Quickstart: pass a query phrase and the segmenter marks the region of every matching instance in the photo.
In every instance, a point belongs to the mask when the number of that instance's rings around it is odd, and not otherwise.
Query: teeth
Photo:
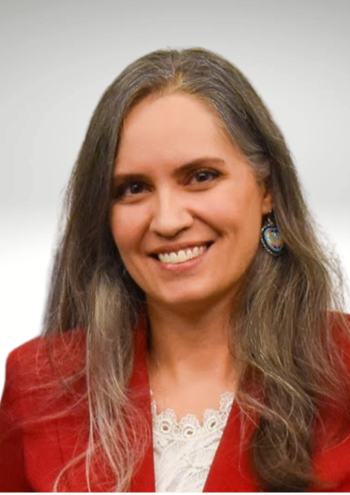
[[[200,247],[196,247],[192,249],[182,250],[178,251],[177,253],[173,252],[164,254],[159,254],[158,257],[159,260],[164,263],[181,263],[199,256],[201,254],[207,249],[207,246],[202,246]]]
[[[172,252],[171,254],[170,252],[170,260],[172,263],[176,262],[178,258],[176,254]]]

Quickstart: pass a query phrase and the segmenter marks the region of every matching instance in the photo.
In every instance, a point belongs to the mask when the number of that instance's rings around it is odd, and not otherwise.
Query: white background
[[[0,164],[0,219],[1,223],[0,272],[1,327],[0,336],[0,394],[3,387],[6,356],[11,350],[40,333],[51,260],[64,190],[93,111],[104,90],[127,65],[139,57],[156,49],[201,46],[223,55],[243,71],[267,104],[282,130],[291,149],[306,192],[306,198],[325,235],[340,255],[346,275],[350,274],[350,166],[349,112],[350,104],[350,0],[230,0],[224,1],[154,0],[0,0]]]

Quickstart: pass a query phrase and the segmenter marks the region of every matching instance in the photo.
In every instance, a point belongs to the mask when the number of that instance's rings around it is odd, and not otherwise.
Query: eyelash
[[[147,185],[144,181],[132,180],[120,185],[116,188],[114,195],[114,199],[119,200],[123,199],[127,195],[132,197],[136,196],[141,193],[131,194],[127,192],[133,186],[138,186],[147,187]],[[221,174],[220,172],[208,169],[201,169],[191,174],[190,178],[197,177],[198,179],[199,174],[206,174],[211,175],[211,180],[218,178]],[[208,182],[208,180],[200,181],[200,180],[196,183],[200,184]]]

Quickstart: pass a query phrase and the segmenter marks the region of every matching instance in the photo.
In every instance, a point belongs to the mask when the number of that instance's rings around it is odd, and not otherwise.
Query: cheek
[[[231,196],[230,201],[222,202],[221,206],[213,204],[210,209],[210,217],[217,220],[212,222],[223,230],[231,239],[233,243],[232,248],[236,248],[240,251],[253,254],[258,247],[263,215],[261,201],[260,197],[255,190],[248,190]]]
[[[261,201],[255,190],[244,190],[235,188],[231,188],[231,190],[223,191],[206,203],[204,210],[207,220],[211,219],[213,225],[216,224],[230,230],[235,230],[239,231],[251,228],[255,230],[260,228],[262,218]],[[210,203],[210,208],[207,207]]]
[[[120,211],[116,208],[112,211],[111,220],[111,227],[112,235],[120,253],[126,250],[133,244],[135,233],[135,229],[133,225],[133,220],[131,215],[131,217],[124,212]]]

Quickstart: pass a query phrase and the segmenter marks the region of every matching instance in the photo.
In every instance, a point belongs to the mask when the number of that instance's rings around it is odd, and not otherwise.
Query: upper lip
[[[167,244],[159,247],[149,252],[149,255],[166,254],[166,253],[177,252],[181,250],[192,249],[190,248],[198,247],[210,244],[214,241],[195,241],[193,242],[187,242],[172,244]]]

